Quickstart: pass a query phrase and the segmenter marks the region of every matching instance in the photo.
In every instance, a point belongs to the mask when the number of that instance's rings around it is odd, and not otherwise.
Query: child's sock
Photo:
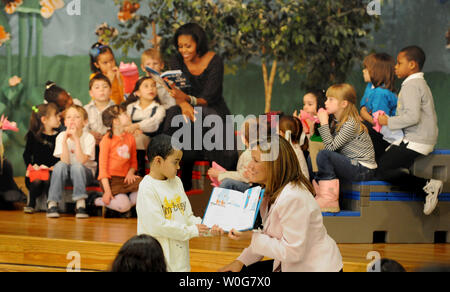
[[[51,201],[48,202],[48,207],[49,209],[53,207],[57,207],[57,202]]]
[[[85,201],[85,199],[81,199],[77,201],[76,202],[76,209],[82,208],[86,208]]]

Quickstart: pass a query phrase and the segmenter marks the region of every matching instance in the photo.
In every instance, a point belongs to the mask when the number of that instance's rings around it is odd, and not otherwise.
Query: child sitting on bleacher
[[[403,130],[405,136],[399,145],[391,145],[380,160],[377,175],[380,179],[390,182],[406,189],[426,195],[424,212],[427,216],[432,213],[438,202],[438,195],[442,192],[443,182],[438,180],[419,178],[409,174],[408,170],[417,158],[425,156],[432,152],[437,141],[438,135],[437,117],[432,94],[422,71],[426,57],[422,49],[416,46],[403,48],[398,55],[395,70],[397,77],[404,80],[400,91],[396,116],[389,117],[385,115],[379,117],[379,125],[388,126],[390,130]]]
[[[321,109],[318,114],[321,126],[319,131],[324,143],[324,149],[318,154],[317,158],[318,172],[316,176],[317,183],[313,181],[316,192],[316,199],[323,212],[339,212],[339,179],[343,179],[349,181],[361,181],[370,180],[373,176],[377,167],[373,146],[369,135],[366,128],[362,123],[356,107],[356,102],[357,98],[355,89],[350,84],[338,84],[330,87],[326,93],[327,98],[326,105],[326,110]],[[337,124],[331,128],[328,126],[329,122],[329,114],[334,116]]]
[[[29,189],[29,198],[27,206],[24,208],[24,212],[29,214],[34,213],[36,205],[36,199],[43,194],[48,192],[50,184],[50,178],[49,176],[54,165],[58,162],[58,158],[53,156],[56,138],[58,134],[56,129],[60,127],[60,118],[58,108],[55,104],[50,103],[37,106],[33,106],[30,121],[29,131],[26,135],[26,145],[23,157],[27,171],[25,180],[27,188]],[[45,175],[34,175],[40,172]],[[28,170],[29,166],[32,169]]]
[[[130,126],[126,127],[125,131],[134,134],[136,140],[138,165],[138,173],[141,177],[145,176],[145,154],[151,136],[153,136],[157,134],[166,112],[159,99],[157,90],[156,83],[151,77],[141,77],[136,84],[134,91],[129,98],[136,98],[137,101],[132,103],[127,106],[127,113],[130,117],[132,122]]]
[[[242,125],[241,134],[241,138],[246,148],[242,153],[239,158],[237,165],[236,171],[220,170],[213,168],[215,167],[209,169],[208,172],[209,177],[213,179],[217,179],[220,183],[220,187],[222,188],[240,191],[240,192],[244,192],[252,186],[245,174],[248,165],[251,161],[251,150],[249,149],[250,139],[250,133],[258,133],[258,128],[257,121],[253,119],[249,119]]]
[[[318,169],[316,160],[319,152],[324,149],[323,141],[318,130],[320,124],[316,122],[318,112],[321,108],[325,108],[325,104],[326,98],[324,90],[312,90],[303,95],[303,108],[298,115],[296,110],[293,117],[297,117],[302,123],[302,134],[299,143],[304,151],[304,145],[307,145],[307,152],[305,152],[305,157],[307,160],[310,177],[319,170]]]
[[[146,76],[150,76],[146,70],[146,66],[157,72],[161,74],[164,67],[164,62],[161,54],[159,50],[155,48],[151,48],[145,51],[144,51],[141,57],[141,69],[146,72]],[[166,89],[165,87],[160,84],[156,84],[157,88],[158,96],[159,100],[166,110],[171,107],[177,105],[175,100]]]
[[[302,173],[309,181],[309,172],[305,157],[302,149],[299,143],[300,138],[303,128],[300,120],[292,116],[281,116],[279,123],[279,134],[285,138],[290,142],[298,159]]]
[[[376,161],[378,161],[384,153],[389,144],[383,137],[382,133],[378,132],[372,127],[376,125],[374,117],[374,114],[381,110],[389,116],[395,115],[397,104],[397,97],[395,93],[395,86],[394,81],[395,77],[394,70],[395,63],[393,58],[389,55],[384,53],[378,53],[376,54],[372,54],[366,57],[363,62],[364,66],[363,73],[364,81],[368,83],[364,95],[361,100],[360,105],[361,108],[360,113],[364,124],[367,128],[374,146]]]
[[[98,73],[90,80],[89,85],[89,93],[92,99],[91,102],[84,106],[85,110],[87,111],[88,115],[89,122],[87,128],[96,140],[96,144],[98,145],[108,130],[108,128],[103,124],[102,117],[102,113],[109,107],[116,104],[110,99],[111,91],[111,84],[108,78],[102,74]]]
[[[88,114],[89,122],[87,126],[87,130],[93,135],[96,141],[95,154],[97,165],[99,161],[99,145],[101,140],[108,130],[103,123],[102,118],[102,113],[109,107],[116,104],[110,99],[111,93],[111,85],[110,80],[100,72],[92,77],[89,83],[89,93],[92,99],[92,101],[86,105],[84,107]],[[95,175],[98,176],[98,171]]]
[[[95,156],[95,138],[88,132],[83,130],[88,122],[88,116],[86,111],[82,106],[72,105],[64,112],[64,122],[66,127],[66,131],[62,132],[57,136],[55,144],[54,156],[61,159],[54,167],[51,177],[48,200],[47,218],[59,218],[58,208],[58,204],[61,200],[67,179],[71,180],[73,184],[73,191],[72,198],[76,205],[76,218],[88,218],[85,199],[89,197],[86,192],[86,186],[93,182],[96,169]]]
[[[104,136],[100,144],[99,169],[99,175],[98,180],[101,181],[104,193],[103,198],[97,198],[95,202],[95,206],[105,206],[115,211],[122,213],[128,212],[132,207],[136,205],[137,192],[142,178],[134,174],[137,169],[136,147],[136,143],[133,135],[123,130],[132,123],[123,106],[113,105],[105,110],[102,115],[104,125],[109,129],[108,133]]]

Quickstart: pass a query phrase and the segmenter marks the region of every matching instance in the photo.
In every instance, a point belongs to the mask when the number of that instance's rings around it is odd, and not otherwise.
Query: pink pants
[[[123,213],[129,211],[132,207],[136,205],[137,196],[137,192],[131,192],[129,196],[125,194],[119,194],[113,197],[115,198],[111,200],[109,205],[105,205],[105,204],[102,199],[103,198],[97,198],[95,201],[95,205],[98,206],[106,206],[106,207],[118,212]]]

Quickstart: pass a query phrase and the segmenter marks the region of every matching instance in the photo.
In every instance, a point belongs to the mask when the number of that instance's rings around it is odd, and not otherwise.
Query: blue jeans
[[[345,156],[336,152],[327,150],[323,150],[318,153],[317,159],[318,171],[316,178],[317,181],[324,180],[340,179],[352,182],[353,181],[365,181],[372,180],[374,177],[376,169],[370,169],[361,165],[361,164],[356,161],[352,160]]]
[[[220,185],[220,188],[222,188],[244,192],[248,189],[251,188],[250,184],[243,182],[231,179],[224,179]]]
[[[86,186],[94,181],[92,171],[87,168],[83,165],[79,163],[71,164],[67,164],[61,161],[55,165],[51,176],[49,192],[48,193],[48,201],[60,202],[62,198],[62,195],[68,179],[72,180],[73,188],[72,200],[75,202],[79,200],[88,198],[86,191]]]

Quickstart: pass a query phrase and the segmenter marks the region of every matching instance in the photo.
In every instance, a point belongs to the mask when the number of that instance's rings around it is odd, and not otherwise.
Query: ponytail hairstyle
[[[328,97],[333,97],[340,101],[340,102],[344,101],[348,101],[348,106],[344,110],[340,121],[337,126],[336,131],[339,131],[341,126],[351,117],[359,126],[359,133],[364,132],[362,131],[368,132],[367,128],[362,124],[357,107],[356,108],[357,96],[356,91],[352,85],[344,83],[341,84],[337,84],[332,86],[327,90],[326,95]]]
[[[300,138],[303,131],[303,127],[300,120],[299,119],[292,116],[284,115],[280,117],[279,126],[279,130],[286,134],[289,130],[290,132],[290,138],[292,143],[295,144],[299,143]]]
[[[56,104],[52,103],[42,104],[37,106],[33,106],[29,125],[29,130],[26,135],[27,140],[28,139],[33,137],[40,142],[44,142],[43,141],[42,135],[45,129],[44,125],[41,120],[42,117],[46,117],[50,116],[53,112],[58,114],[59,110]]]
[[[115,60],[114,54],[111,48],[98,42],[93,45],[92,46],[89,53],[90,57],[90,62],[91,72],[94,73],[101,73],[100,69],[95,66],[95,63],[97,63],[99,55],[104,54],[102,53],[110,52]]]
[[[135,94],[140,88],[144,81],[151,79],[152,80],[156,83],[156,81],[150,76],[143,76],[136,82],[135,87],[133,91],[128,97],[125,103],[123,104],[126,106],[139,100],[139,97]],[[158,96],[156,96],[154,100],[159,104],[161,104],[160,100]]]
[[[102,121],[104,125],[104,126],[108,128],[108,137],[111,139],[113,136],[113,124],[114,120],[119,118],[120,114],[124,112],[126,112],[126,108],[122,105],[112,105],[103,111],[102,116]]]
[[[57,105],[60,111],[64,110],[64,108],[61,108],[58,102],[59,96],[62,93],[67,91],[57,85],[55,82],[51,81],[47,81],[46,84],[46,88],[44,94],[44,100],[48,103],[53,103]]]

